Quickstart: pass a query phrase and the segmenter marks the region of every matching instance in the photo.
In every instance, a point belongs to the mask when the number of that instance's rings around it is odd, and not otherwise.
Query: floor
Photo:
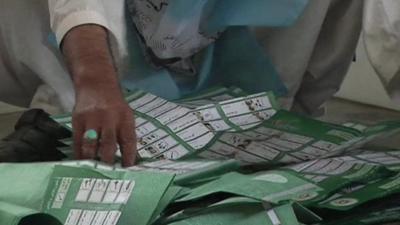
[[[391,120],[400,120],[400,111],[395,111],[390,109],[386,109],[374,106],[359,103],[341,99],[335,98],[327,103],[326,110],[326,114],[319,119],[326,121],[338,124],[348,122],[358,122],[366,124],[373,125],[374,123]]]
[[[14,126],[19,117],[21,116],[22,112],[10,112],[8,113],[0,114],[0,138],[2,138],[9,134],[9,133],[13,131]]]
[[[325,116],[318,119],[338,124],[342,124],[346,122],[357,122],[362,123],[368,125],[373,125],[379,122],[395,120],[400,120],[400,111],[396,111],[388,109],[381,108],[374,106],[362,104],[336,98],[328,102]],[[400,149],[400,134],[398,134],[393,136],[380,139],[373,142],[368,145],[370,146],[375,146],[393,148]]]

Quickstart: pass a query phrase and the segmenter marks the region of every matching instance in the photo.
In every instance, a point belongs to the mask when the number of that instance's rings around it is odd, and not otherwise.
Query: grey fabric
[[[400,103],[400,28],[399,24],[400,20],[400,1],[396,0],[365,0],[363,31],[364,46],[370,62],[388,94],[396,103]]]
[[[1,0],[0,5],[0,100],[9,103],[24,107],[28,107],[38,87],[43,83],[48,85],[57,91],[57,97],[61,103],[63,109],[68,110],[72,109],[74,98],[74,93],[71,80],[63,62],[61,54],[56,46],[53,46],[49,40],[49,36],[51,33],[47,0],[27,1]]]
[[[267,30],[257,29],[256,33],[259,39],[264,45],[267,52],[270,56],[288,89],[289,93],[286,97],[281,99],[282,104],[288,109],[305,114],[312,115],[320,115],[323,111],[323,103],[327,101],[339,89],[345,75],[352,61],[359,38],[361,29],[363,8],[363,0],[310,0],[310,3],[303,15],[296,25],[292,27],[281,29],[271,29]]]
[[[0,21],[2,21],[0,24],[0,101],[19,106],[23,107],[27,107],[41,81],[38,76],[31,76],[27,72],[25,75],[20,73],[15,69],[16,67],[14,66],[17,61],[10,50],[11,44],[8,40],[6,33],[7,26],[4,21],[5,21],[6,14],[0,13]]]

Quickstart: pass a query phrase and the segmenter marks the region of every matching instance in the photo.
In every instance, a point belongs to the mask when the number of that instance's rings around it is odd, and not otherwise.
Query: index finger
[[[137,152],[137,145],[135,129],[133,123],[125,123],[119,128],[118,133],[118,143],[119,143],[122,156],[122,165],[125,167],[133,166],[135,164]]]

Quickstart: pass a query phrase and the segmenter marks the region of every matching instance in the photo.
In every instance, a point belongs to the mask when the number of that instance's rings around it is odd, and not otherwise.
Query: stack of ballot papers
[[[248,95],[241,90],[234,88],[216,88],[176,101],[168,101],[143,91],[130,92],[126,97],[135,114],[138,153],[141,159],[134,167],[122,168],[119,163],[108,165],[94,161],[74,161],[70,158],[62,162],[21,164],[0,164],[0,224],[19,225],[154,225],[335,225],[382,224],[400,222],[400,150],[372,147],[365,145],[378,138],[390,136],[400,131],[400,121],[390,121],[372,125],[349,122],[341,125],[328,123],[301,116],[281,109],[272,93],[263,93]],[[70,115],[53,117],[58,122],[73,132]],[[59,149],[67,155],[72,155],[72,139],[64,139],[65,148]]]
[[[272,93],[262,93],[251,95],[246,95],[238,88],[218,88],[201,94],[181,100],[173,102],[168,101],[148,93],[140,91],[132,92],[127,96],[127,100],[135,113],[136,123],[137,147],[140,158],[147,160],[172,159],[171,160],[196,158],[215,159],[235,159],[244,164],[280,164],[295,163],[327,156],[338,155],[364,145],[364,144],[382,136],[387,136],[400,131],[400,121],[390,121],[370,126],[352,123],[342,125],[332,124],[305,117],[280,109]],[[72,130],[71,116],[54,117],[57,122]],[[73,143],[68,139],[62,141],[69,146]]]

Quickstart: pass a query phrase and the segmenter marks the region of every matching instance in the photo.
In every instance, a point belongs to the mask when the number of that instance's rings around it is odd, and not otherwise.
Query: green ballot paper
[[[385,209],[377,210],[374,212],[363,213],[355,214],[351,216],[347,216],[346,218],[338,219],[334,221],[333,221],[318,223],[318,225],[372,225],[389,224],[394,225],[399,223],[400,219],[400,207],[390,207]]]
[[[342,189],[353,185],[357,185],[384,178],[388,178],[396,173],[396,172],[390,170],[383,166],[369,163],[361,163],[358,161],[346,161],[347,158],[339,157],[337,158],[321,159],[294,165],[280,169],[283,170],[291,170],[306,179],[318,185],[324,191],[318,191],[310,193],[305,193],[300,195],[293,199],[307,206],[313,206],[323,200],[338,192]]]
[[[273,94],[266,92],[250,95],[246,95],[236,88],[217,88],[201,94],[172,102],[142,91],[132,91],[126,98],[135,115],[136,134],[138,139],[137,148],[139,154],[143,160],[177,159],[200,158],[215,160],[235,159],[244,164],[270,164],[275,165],[296,163],[319,158],[344,154],[358,148],[366,143],[379,137],[393,134],[400,130],[400,122],[396,121],[380,123],[373,126],[347,125],[337,125],[308,118],[289,112],[281,110]],[[61,116],[53,118],[58,122],[71,130],[71,116]]]
[[[197,183],[201,183],[205,182],[210,181],[217,178],[221,175],[228,172],[236,170],[239,168],[239,163],[235,160],[210,160],[199,159],[195,160],[184,160],[180,161],[162,160],[140,164],[136,166],[128,168],[129,170],[140,171],[151,171],[155,172],[171,174],[175,174],[176,176],[174,180],[175,184],[183,186],[190,186]]]
[[[155,218],[160,211],[159,207],[160,203],[171,201],[172,197],[164,194],[175,196],[178,190],[167,192],[173,180],[173,175],[144,172],[120,171],[112,170],[108,167],[104,166],[107,170],[91,168],[91,162],[78,166],[64,166],[51,163],[21,164],[6,164],[0,165],[1,170],[0,179],[7,182],[8,186],[2,185],[0,189],[0,215],[6,215],[0,217],[0,224],[20,225],[24,220],[33,218],[35,223],[42,221],[51,221],[45,224],[61,224],[65,225],[86,224],[116,225],[135,224],[147,225]],[[72,164],[77,162],[68,162]]]
[[[286,225],[294,225],[299,224],[296,216],[291,204],[286,204],[270,208],[265,208],[261,202],[246,198],[237,197],[221,201],[206,208],[193,212],[180,212],[179,216],[171,221],[164,224],[177,225],[195,225],[200,224],[215,225],[226,224],[245,225],[249,224],[256,225],[273,225],[277,224]]]
[[[250,175],[245,175],[233,172],[226,174],[217,180],[195,188],[186,196],[176,201],[191,201],[209,196],[210,195],[220,193],[227,193],[252,198],[258,200],[276,204],[296,198],[296,196],[322,191],[323,189],[317,185],[299,176],[295,173],[288,171],[269,171]]]
[[[387,149],[379,150],[358,149],[348,153],[341,157],[334,157],[342,161],[358,163],[363,164],[380,165],[385,167],[390,170],[396,171],[400,171],[400,150]]]
[[[49,215],[43,215],[41,210],[42,200],[44,197],[46,191],[46,187],[49,181],[54,166],[50,164],[0,164],[0,178],[1,182],[0,189],[0,224],[17,225],[27,220],[31,222],[40,222],[49,218],[53,218]],[[49,225],[60,224],[57,219],[52,221]]]
[[[393,194],[400,193],[400,173],[394,176],[376,181],[372,181],[368,183],[362,184],[348,188],[344,191],[336,194],[332,196],[324,201],[318,204],[319,207],[332,209],[337,210],[348,210],[362,204],[376,199],[385,197],[389,196]]]
[[[400,123],[394,121],[381,124],[367,128],[363,131],[348,127],[328,123],[297,115],[293,113],[280,110],[270,118],[255,127],[251,127],[244,131],[237,131],[233,132],[229,131],[221,132],[220,136],[209,144],[208,148],[200,150],[196,154],[200,157],[211,159],[221,159],[234,158],[246,164],[266,164],[275,165],[297,163],[324,157],[330,157],[345,154],[362,146],[373,139],[399,131]]]
[[[178,198],[180,193],[182,192],[183,188],[178,186],[170,186],[160,201],[157,207],[153,213],[150,223],[147,224],[153,224],[159,219],[163,216],[163,212],[167,207],[169,204],[173,203],[174,200]]]
[[[138,140],[137,146],[138,152],[142,159],[178,159],[189,156],[193,154],[200,149],[205,148],[212,140],[217,138],[219,132],[230,130],[242,130],[256,126],[276,113],[278,107],[272,93],[262,93],[241,97],[236,97],[238,91],[233,90],[234,94],[221,93],[208,99],[203,99],[204,106],[193,108],[181,102],[177,103],[171,102],[158,97],[151,94],[140,91],[131,92],[126,99],[133,110],[135,114],[136,133]],[[67,128],[72,130],[71,116],[62,116],[54,117],[55,120]],[[193,101],[186,102],[193,105]]]

